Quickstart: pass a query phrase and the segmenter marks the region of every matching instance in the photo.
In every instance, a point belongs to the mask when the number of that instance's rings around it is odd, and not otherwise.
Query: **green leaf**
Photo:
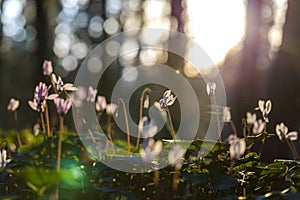
[[[237,186],[238,183],[236,178],[229,174],[225,174],[217,171],[211,171],[210,175],[211,183],[210,188],[213,189],[222,190],[226,190],[231,188]]]
[[[247,148],[251,148],[254,143],[257,142],[262,142],[264,139],[275,136],[275,134],[265,132],[257,135],[252,136],[248,136],[246,139],[246,144]]]

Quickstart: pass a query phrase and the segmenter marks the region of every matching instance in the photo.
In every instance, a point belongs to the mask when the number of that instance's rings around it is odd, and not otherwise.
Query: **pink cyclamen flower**
[[[276,125],[276,133],[280,140],[283,141],[285,139],[292,141],[293,141],[297,140],[298,136],[298,132],[296,131],[289,132],[288,129],[288,128],[283,122],[281,123]]]
[[[93,89],[93,87],[89,86],[88,89],[87,101],[90,102],[95,102],[95,100],[98,90],[97,89]]]
[[[207,93],[209,97],[213,97],[215,94],[216,87],[216,83],[214,82],[208,82],[206,86]]]
[[[106,109],[106,114],[109,115],[114,115],[117,110],[118,106],[117,104],[109,103],[111,104],[107,104]]]
[[[160,140],[156,142],[152,138],[148,140],[147,146],[144,146],[146,147],[140,149],[140,154],[142,158],[143,161],[147,163],[153,163],[158,155],[159,155],[162,150],[162,142]]]
[[[33,101],[28,101],[29,106],[34,110],[43,112],[44,111],[44,107],[46,103],[46,100],[51,100],[55,99],[58,95],[59,94],[52,94],[48,96],[49,88],[50,90],[51,86],[47,87],[45,83],[40,82],[35,88],[34,97]]]
[[[168,160],[171,165],[175,166],[176,171],[177,170],[180,170],[181,166],[182,168],[182,163],[184,159],[184,155],[186,151],[184,148],[178,145],[177,145],[175,146],[174,146],[168,154]]]
[[[52,62],[47,60],[45,60],[43,64],[43,75],[48,76],[50,76],[53,72]]]
[[[76,91],[77,88],[71,83],[64,83],[61,77],[60,76],[56,77],[57,76],[53,73],[51,76],[51,80],[56,86],[56,88],[57,92],[62,93],[60,92],[67,91]]]
[[[72,103],[71,99],[69,99],[69,98],[65,100],[61,98],[56,98],[55,100],[54,98],[54,103],[56,106],[56,107],[58,114],[63,116],[67,114],[67,113],[71,107]]]
[[[106,102],[106,98],[103,96],[99,96],[98,95],[97,100],[95,104],[95,107],[98,112],[103,112],[106,108],[107,104]]]
[[[159,104],[160,102],[160,107],[162,110],[166,110],[168,106],[172,106],[170,105],[174,104],[174,103],[176,99],[176,95],[175,97],[171,94],[171,90],[168,90],[164,92],[162,99],[160,99]]]
[[[8,111],[12,111],[12,112],[16,110],[17,110],[18,106],[19,108],[20,102],[20,101],[13,98],[11,98],[7,107]]]
[[[248,125],[253,124],[257,121],[256,120],[257,117],[255,113],[253,115],[251,112],[247,112],[246,115],[247,116],[246,121]]]
[[[264,121],[268,123],[269,121],[269,120],[268,116],[271,111],[272,105],[272,104],[271,100],[266,101],[266,102],[263,100],[259,100],[258,102],[259,110],[261,111],[263,119],[264,119]]]
[[[229,148],[230,156],[231,159],[235,159],[236,160],[240,158],[245,152],[246,148],[246,144],[245,139],[238,139],[238,138],[234,140],[231,144]]]
[[[254,122],[253,125],[253,134],[258,134],[262,133],[265,127],[265,123],[260,119],[259,120]]]

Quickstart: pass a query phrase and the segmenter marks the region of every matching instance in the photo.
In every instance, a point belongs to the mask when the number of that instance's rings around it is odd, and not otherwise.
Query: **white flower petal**
[[[32,101],[28,101],[29,106],[34,110],[37,110],[36,104]]]
[[[239,139],[235,141],[230,145],[229,150],[231,159],[239,159],[244,153],[246,149],[246,144],[244,139]]]
[[[262,113],[264,113],[265,109],[265,101],[263,100],[259,100],[258,103],[259,108]]]
[[[168,159],[169,163],[173,165],[174,166],[178,166],[182,161],[182,159],[184,155],[186,150],[182,147],[178,145],[176,145],[176,147],[175,145],[171,151],[170,151],[168,155]]]
[[[49,100],[53,100],[59,96],[58,94],[52,94],[48,96],[47,99]]]
[[[168,90],[164,92],[163,97],[164,98],[168,98],[171,94],[171,90]]]
[[[289,132],[286,136],[286,139],[290,139],[288,140],[293,141],[297,140],[298,134],[299,133],[295,131],[291,131],[293,132]]]
[[[175,96],[174,98],[173,95],[170,95],[167,100],[166,103],[167,106],[169,106],[173,105],[177,97]]]
[[[75,91],[78,89],[72,85],[74,84],[68,83],[67,83],[63,85],[63,89],[67,91]]]
[[[247,119],[246,117],[247,124],[253,124],[256,120],[256,114],[254,114],[256,113],[252,114],[249,112],[248,111],[246,115]]]
[[[266,114],[269,114],[271,110],[272,106],[271,100],[268,100],[266,103],[266,109],[265,110]]]

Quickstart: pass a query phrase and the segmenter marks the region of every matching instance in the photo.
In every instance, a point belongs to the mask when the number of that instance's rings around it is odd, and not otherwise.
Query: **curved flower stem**
[[[221,124],[219,114],[219,109],[217,104],[216,97],[214,96],[212,97],[213,103],[213,104],[216,108],[216,116],[217,122],[218,136],[218,141],[221,142]]]
[[[60,171],[61,163],[61,159],[62,143],[62,137],[63,127],[64,117],[60,115],[59,116],[59,120],[60,128],[58,140],[58,148],[57,161],[57,165],[56,167],[57,171]]]
[[[14,114],[14,118],[16,129],[17,135],[17,139],[19,147],[23,146],[22,145],[22,143],[18,128],[18,124],[17,111],[16,110],[12,113]]]
[[[294,159],[300,158],[299,157],[299,155],[294,145],[290,140],[286,139],[286,141],[293,155]]]
[[[142,92],[142,93],[140,97],[140,101],[139,116],[139,123],[142,119],[143,109],[144,97],[146,93],[150,93],[151,91],[151,89],[149,88],[145,88]],[[138,148],[140,141],[140,131],[138,127],[138,134],[136,144],[136,148]]]
[[[166,109],[167,113],[170,126],[171,130],[171,135],[174,141],[175,144],[175,136],[176,138],[175,133],[172,121],[170,111],[168,107]]]
[[[260,148],[259,155],[258,155],[260,159],[261,157],[261,156],[263,149],[265,141],[266,138],[265,138],[263,139],[262,140],[262,144]]]
[[[159,184],[159,170],[157,164],[155,164],[154,169],[154,184],[156,188],[156,189],[158,193],[159,186],[158,188]]]
[[[89,129],[85,119],[83,118],[81,118],[84,125],[87,127],[88,131],[89,134],[93,143],[96,144],[96,141],[91,130]]]
[[[59,172],[61,168],[61,161],[62,145],[62,135],[63,129],[64,117],[60,115],[59,116],[59,122],[60,128],[58,140],[58,144],[57,159],[57,163],[56,168],[57,172]],[[55,198],[58,199],[59,199],[59,185],[56,186],[55,194]]]
[[[178,186],[178,182],[179,170],[177,169],[175,169],[173,176],[172,188],[174,192],[177,192]]]
[[[45,117],[47,129],[47,134],[48,138],[51,138],[50,123],[49,119],[49,115],[47,103],[46,101],[45,108]]]
[[[247,123],[245,118],[243,118],[242,121],[243,131],[243,135],[246,140],[247,134],[247,129],[248,131]]]
[[[109,115],[107,117],[107,135],[108,139],[106,143],[106,153],[108,150],[108,145],[110,145],[113,151],[113,154],[115,154],[114,148],[112,140],[111,127],[112,129],[111,118],[113,116]]]
[[[231,161],[230,159],[230,163],[229,174],[232,174],[233,169],[236,162],[235,158],[234,160],[233,158]]]
[[[237,130],[235,125],[233,121],[231,119],[230,124],[232,129],[235,136],[238,136]]]
[[[124,117],[126,128],[127,135],[128,155],[130,155],[130,147],[131,149],[130,142],[130,131],[128,121],[128,119],[126,107],[123,99],[121,98],[118,99],[118,100],[120,104],[122,104],[123,111],[124,113]]]
[[[40,112],[41,123],[42,125],[42,129],[44,133],[44,139],[46,139],[46,134],[45,136],[46,133],[45,128],[45,124],[43,112]]]
[[[267,124],[265,120],[264,125],[264,132],[268,131],[266,130],[267,128]]]

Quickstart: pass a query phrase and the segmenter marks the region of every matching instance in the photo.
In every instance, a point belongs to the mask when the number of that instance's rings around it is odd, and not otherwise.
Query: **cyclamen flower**
[[[65,100],[61,98],[56,98],[55,100],[54,98],[54,103],[56,106],[58,114],[63,116],[67,114],[67,113],[71,107],[72,103],[71,99],[67,99]]]
[[[232,134],[230,136],[229,134],[228,140],[227,138],[228,144],[232,144],[234,141],[238,139],[236,135]]]
[[[86,98],[87,94],[86,89],[83,87],[79,86],[75,92],[71,94],[71,97],[73,102],[76,107],[81,107],[82,103]]]
[[[178,170],[181,168],[184,154],[185,154],[186,150],[182,147],[178,145],[177,145],[175,146],[171,149],[171,150],[168,155],[168,160],[171,165],[175,166],[175,169]]]
[[[248,125],[253,124],[256,122],[256,114],[254,114],[256,113],[252,114],[249,112],[247,112],[246,116],[247,116],[246,120]]]
[[[162,142],[160,140],[156,142],[152,138],[148,140],[148,143],[146,147],[141,149],[140,152],[140,154],[144,162],[149,163],[153,163],[153,162],[160,153],[162,149]]]
[[[52,86],[47,87],[45,83],[40,82],[35,88],[34,97],[33,101],[28,101],[29,106],[34,110],[41,112],[44,112],[44,107],[46,103],[46,100],[51,100],[55,99],[58,95],[59,94],[52,94],[48,96],[48,92],[51,87]]]
[[[172,94],[171,95],[171,90],[168,90],[164,92],[162,99],[160,99],[159,104],[160,102],[160,107],[162,110],[166,110],[168,106],[174,105],[173,104],[175,101],[177,97],[175,96],[174,98]]]
[[[106,102],[106,98],[103,96],[99,96],[98,95],[97,100],[95,104],[96,111],[101,112],[103,112],[106,108],[107,104]]]
[[[45,60],[43,64],[43,75],[48,76],[50,76],[53,72],[52,62],[47,60]]]
[[[259,120],[254,122],[253,125],[253,134],[258,134],[262,133],[265,127],[265,123],[260,119]]]
[[[283,122],[281,123],[276,125],[276,133],[281,141],[285,139],[287,139],[291,141],[297,140],[298,134],[298,132],[294,131],[288,133],[288,128]]]
[[[95,100],[98,90],[97,89],[93,89],[90,85],[88,88],[87,101],[90,102],[95,102]]]
[[[230,122],[231,120],[231,116],[230,107],[225,106],[223,109],[223,121],[226,122]]]
[[[59,76],[58,75],[58,79],[54,73],[53,73],[51,77],[52,82],[56,85],[56,88],[57,92],[62,93],[60,92],[67,91],[74,91],[78,88],[74,87],[74,85],[70,83],[63,84],[65,83],[63,82],[61,77]]]
[[[246,143],[244,139],[240,139],[236,138],[231,144],[229,148],[230,156],[231,159],[238,159],[245,153],[246,147]]]
[[[139,122],[139,127],[138,127],[140,132],[142,133],[143,138],[150,138],[154,136],[157,132],[158,128],[154,122],[153,121],[153,120],[149,123],[148,117],[145,116],[141,118],[143,119]]]
[[[11,98],[7,107],[8,111],[12,111],[13,112],[14,111],[19,107],[20,101],[13,98]]]
[[[215,94],[216,87],[216,83],[214,82],[208,82],[206,86],[207,93],[209,97],[213,97]]]
[[[259,108],[262,113],[262,116],[264,120],[268,123],[269,122],[268,115],[270,113],[272,106],[272,104],[270,100],[269,99],[266,103],[264,100],[259,100],[258,104]]]
[[[6,167],[6,166],[10,161],[11,163],[11,159],[7,159],[7,151],[5,149],[1,149],[3,150],[0,150],[0,168],[2,168]]]
[[[106,109],[106,114],[109,115],[114,115],[116,113],[118,106],[117,104],[109,103],[111,104],[107,104]]]

